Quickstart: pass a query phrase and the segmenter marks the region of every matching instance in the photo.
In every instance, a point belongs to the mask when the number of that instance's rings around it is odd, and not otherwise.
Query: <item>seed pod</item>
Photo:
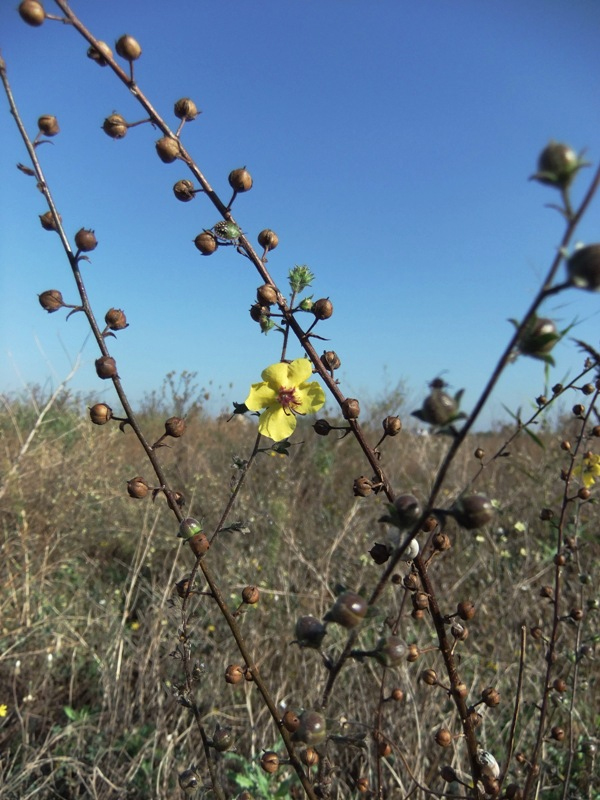
[[[279,758],[275,752],[271,751],[265,751],[260,760],[260,765],[263,770],[268,774],[274,774],[278,770],[279,764]]]
[[[359,476],[361,477],[355,479],[353,485],[353,492],[354,496],[358,496],[365,497],[369,496],[373,492],[372,484],[371,480],[370,480],[364,476]]]
[[[100,67],[105,67],[108,63],[106,59],[107,56],[112,58],[113,54],[111,48],[103,41],[98,41],[96,46],[92,45],[87,49],[87,57],[96,62]]]
[[[39,216],[40,222],[42,226],[45,230],[52,231],[57,231],[58,227],[56,224],[54,217],[51,211],[48,211],[43,214]],[[59,219],[62,223],[62,217],[59,214]]]
[[[388,416],[383,420],[382,424],[384,431],[387,436],[395,436],[401,431],[402,427],[402,422],[398,416]]]
[[[369,551],[369,554],[373,560],[376,564],[380,565],[384,563],[389,560],[390,552],[388,546],[382,543],[375,543]]]
[[[406,659],[407,651],[407,646],[401,638],[395,635],[391,635],[380,638],[373,655],[380,664],[386,667],[395,667],[400,665]]]
[[[179,774],[178,779],[179,785],[184,794],[189,795],[196,792],[197,789],[201,786],[201,782],[195,769],[189,769]]]
[[[449,765],[445,765],[440,771],[440,775],[445,782],[450,783],[455,782],[458,776],[455,770]]]
[[[174,105],[174,113],[177,118],[188,121],[192,121],[198,116],[199,112],[195,103],[189,98],[180,98]]]
[[[396,497],[394,501],[395,513],[393,514],[394,524],[400,528],[410,528],[419,518],[422,511],[421,505],[415,496],[406,492]]]
[[[522,354],[538,358],[548,354],[554,347],[557,342],[560,338],[557,328],[553,320],[546,318],[534,318],[522,333],[519,341],[518,348]]]
[[[95,366],[98,377],[102,379],[109,379],[117,376],[117,368],[115,359],[109,356],[102,356],[95,361]]]
[[[341,364],[341,360],[340,359],[335,351],[325,351],[322,355],[320,359],[325,368],[332,372],[340,368]]]
[[[216,238],[212,233],[205,231],[196,236],[194,243],[197,249],[204,255],[210,255],[214,253],[218,247],[218,243]]]
[[[164,136],[155,143],[156,152],[163,163],[173,163],[180,155],[180,146],[179,142],[176,138],[169,136]]]
[[[420,656],[420,652],[418,646],[413,643],[408,646],[407,660],[409,663],[413,663],[417,661]]]
[[[315,649],[319,649],[326,633],[326,628],[321,621],[311,615],[307,615],[299,618],[296,623],[295,630],[296,643],[303,647],[307,647]]]
[[[430,384],[431,392],[424,401],[420,412],[413,412],[413,414],[428,423],[438,425],[444,425],[454,418],[458,409],[458,405],[456,399],[452,397],[444,391],[446,384],[441,378],[436,378]]]
[[[353,398],[346,398],[342,403],[341,409],[343,414],[344,418],[349,420],[353,420],[358,418],[360,414],[360,405],[358,400]]]
[[[432,686],[437,685],[438,681],[437,678],[437,674],[434,669],[429,668],[422,671],[420,677],[423,682],[428,685]]]
[[[194,186],[190,180],[183,179],[176,182],[172,188],[176,198],[182,202],[188,202],[194,199],[195,195]]]
[[[559,726],[554,726],[551,730],[551,737],[556,741],[562,741],[565,737],[565,732],[563,728]]]
[[[225,752],[231,748],[233,744],[233,736],[231,730],[228,728],[217,727],[212,738],[212,747],[219,752]]]
[[[469,631],[467,627],[459,623],[455,622],[451,627],[451,634],[456,640],[461,641],[465,641],[469,635]]]
[[[236,664],[232,664],[226,668],[225,677],[225,681],[229,684],[234,685],[238,684],[244,680],[244,672],[241,666]]]
[[[146,482],[143,477],[138,476],[127,482],[127,491],[130,497],[137,499],[142,499],[147,496],[150,489],[149,485]]]
[[[122,330],[129,326],[128,325],[124,312],[119,309],[112,308],[105,314],[105,321],[108,328],[113,331]]]
[[[405,697],[405,693],[399,688],[394,688],[391,693],[390,698],[395,702],[401,702],[403,701]]]
[[[472,601],[466,600],[458,603],[456,613],[461,619],[466,621],[470,620],[474,617],[476,612],[476,608]]]
[[[319,755],[317,751],[312,747],[308,747],[304,750],[303,750],[300,756],[301,761],[308,767],[315,766],[319,761]]]
[[[485,496],[481,494],[475,494],[459,498],[450,511],[460,526],[468,530],[472,530],[480,528],[487,524],[494,516],[494,509],[490,500]]]
[[[296,713],[289,708],[284,714],[282,718],[282,724],[290,733],[294,733],[298,729],[300,725],[300,720]]]
[[[180,438],[185,432],[186,426],[185,419],[174,416],[166,420],[165,425],[165,435],[175,438]]]
[[[75,234],[74,238],[76,246],[80,252],[91,252],[96,248],[98,243],[93,230],[89,230],[82,228]]]
[[[189,538],[187,541],[193,554],[197,558],[203,557],[208,551],[210,547],[210,542],[204,533],[197,533]]]
[[[256,294],[258,303],[263,306],[269,306],[277,303],[277,292],[274,286],[270,284],[265,284],[257,288]]]
[[[120,37],[117,41],[115,47],[117,54],[129,62],[136,60],[141,56],[142,49],[136,39],[127,34]]]
[[[270,250],[274,250],[277,246],[279,241],[278,237],[276,233],[270,229],[263,229],[258,235],[258,241],[259,245],[265,249]]]
[[[551,141],[540,154],[538,161],[538,172],[530,177],[544,184],[563,189],[568,187],[581,164],[575,152],[568,145],[554,141]]]
[[[429,597],[426,592],[418,591],[413,594],[411,598],[414,609],[425,610],[429,607]]]
[[[327,735],[327,730],[325,717],[321,714],[312,710],[304,710],[299,717],[300,724],[294,734],[294,740],[302,742],[310,746],[314,746],[323,742]]]
[[[253,180],[249,172],[245,168],[239,168],[231,171],[228,177],[228,182],[233,190],[238,193],[242,193],[251,189],[253,184]]]
[[[480,447],[478,447],[474,452],[474,456],[477,460],[481,461],[484,457],[485,455],[485,451]]]
[[[244,588],[242,592],[242,600],[245,604],[249,605],[253,605],[258,603],[260,597],[260,593],[258,588],[253,585],[249,585]]]
[[[361,777],[356,780],[356,788],[359,793],[367,793],[369,790],[369,784],[368,779],[364,777]]]
[[[57,135],[60,130],[57,118],[52,115],[43,115],[38,118],[38,126],[39,130],[43,135],[51,137]]]
[[[329,422],[324,419],[318,419],[312,426],[316,434],[320,436],[327,436],[333,429]]]
[[[366,615],[368,607],[366,600],[355,592],[347,591],[339,595],[331,609],[326,614],[323,618],[325,621],[334,622],[345,628],[350,629],[355,627],[360,624]]]
[[[18,12],[22,19],[29,25],[37,27],[43,24],[46,15],[42,4],[36,0],[23,0],[18,7]]]
[[[129,126],[123,116],[117,113],[113,113],[104,120],[102,127],[103,131],[111,138],[118,139],[125,137]]]
[[[112,409],[107,404],[101,403],[97,403],[89,409],[90,418],[93,424],[100,425],[106,424],[113,416]]]
[[[49,313],[53,313],[65,305],[63,299],[61,292],[53,289],[42,292],[38,297],[40,305]]]
[[[433,547],[439,552],[443,552],[448,550],[452,547],[450,537],[446,534],[441,532],[437,532],[433,537],[432,542]]]
[[[438,745],[445,748],[451,745],[453,740],[451,732],[447,728],[442,728],[438,730],[435,736],[435,740]]]
[[[500,695],[496,688],[492,687],[487,687],[482,691],[481,696],[482,701],[489,707],[497,707],[500,703]]]
[[[260,305],[258,302],[250,307],[250,315],[253,321],[261,323],[269,315],[270,311],[268,306]]]
[[[569,259],[567,263],[567,269],[571,282],[577,286],[592,291],[596,291],[600,290],[600,242],[577,249]]]
[[[321,298],[313,303],[311,310],[317,320],[325,320],[331,317],[333,313],[333,305],[329,298]]]

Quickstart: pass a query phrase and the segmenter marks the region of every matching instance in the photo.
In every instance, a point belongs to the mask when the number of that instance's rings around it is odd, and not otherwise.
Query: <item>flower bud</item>
[[[186,427],[185,419],[179,417],[173,416],[166,420],[165,425],[165,435],[175,438],[183,437]]]
[[[97,403],[89,409],[90,418],[93,424],[100,425],[104,425],[112,418],[113,414],[112,409],[107,405],[103,403]]]
[[[238,193],[242,193],[251,189],[253,184],[253,180],[249,172],[245,168],[239,168],[231,171],[228,177],[228,182],[233,190]]]
[[[117,54],[129,62],[136,60],[141,56],[142,49],[136,39],[129,35],[122,35],[117,41],[115,47]]]
[[[538,161],[538,172],[530,177],[544,184],[563,189],[568,188],[581,164],[576,154],[568,145],[551,141],[540,154]]]
[[[278,237],[276,233],[270,229],[263,229],[258,235],[258,241],[259,245],[265,249],[270,250],[274,250],[277,246],[279,241]]]
[[[115,139],[122,139],[127,134],[128,125],[123,116],[117,113],[113,113],[104,120],[102,128],[109,137]]]
[[[45,19],[45,12],[41,3],[36,0],[23,0],[18,7],[19,16],[29,25],[36,27],[42,25]]]
[[[57,135],[60,130],[57,118],[52,115],[43,115],[38,118],[38,126],[39,130],[43,135],[51,137]]]
[[[326,632],[326,628],[321,621],[311,615],[307,615],[299,618],[296,623],[295,628],[296,643],[303,647],[307,647],[315,649],[319,649]]]
[[[180,144],[177,139],[171,136],[164,136],[156,142],[155,146],[157,154],[163,163],[173,163],[180,155]]]
[[[335,351],[324,351],[320,359],[324,367],[331,372],[332,372],[340,368],[341,364],[341,360],[340,359]]]
[[[87,57],[96,62],[99,66],[104,67],[107,65],[106,56],[113,58],[112,57],[113,54],[111,48],[103,41],[98,41],[96,46],[92,45],[87,49]]]
[[[214,253],[218,247],[218,243],[216,238],[212,233],[205,231],[196,236],[194,243],[197,249],[204,255],[210,255]]]
[[[277,292],[274,286],[270,284],[265,284],[257,288],[257,302],[262,306],[269,306],[277,303]]]
[[[596,291],[600,290],[600,244],[596,243],[575,250],[572,256],[568,259],[567,266],[569,277],[572,283],[579,287],[592,291]]]
[[[387,436],[395,436],[401,431],[402,427],[402,422],[398,416],[388,416],[383,420],[382,424],[384,432]]]
[[[321,298],[313,303],[311,311],[315,316],[317,320],[325,320],[331,317],[333,313],[333,305],[329,298]]]
[[[490,500],[485,496],[481,494],[476,494],[459,498],[451,509],[452,514],[460,526],[470,530],[481,528],[493,518],[494,513],[494,509]]]
[[[49,313],[53,313],[65,305],[63,299],[61,292],[53,289],[42,292],[38,297],[40,305]]]
[[[115,359],[109,356],[102,356],[95,361],[95,366],[98,377],[102,379],[109,379],[117,376],[117,368]]]
[[[124,312],[119,309],[112,308],[105,314],[105,321],[108,328],[113,331],[122,330],[129,326],[128,325]]]
[[[199,112],[195,103],[189,98],[180,98],[174,105],[174,113],[177,118],[188,121],[192,121],[198,116]]]
[[[79,252],[88,252],[92,251],[96,248],[98,243],[93,230],[89,230],[82,228],[75,234],[74,240]]]
[[[345,628],[350,629],[355,627],[363,620],[366,615],[368,607],[366,600],[355,592],[347,591],[339,595],[332,607],[323,618],[325,621],[334,622]]]
[[[341,407],[342,413],[345,419],[351,420],[359,418],[360,413],[360,409],[359,400],[352,398],[346,398],[343,402]]]
[[[560,337],[555,324],[551,319],[545,318],[534,318],[521,335],[518,346],[521,353],[534,357],[541,357],[548,354],[556,344]]]
[[[42,226],[45,230],[52,231],[57,231],[58,227],[56,224],[54,217],[51,211],[48,211],[43,214],[39,216],[40,222]],[[62,217],[59,214],[59,219],[62,223]]]
[[[142,477],[138,476],[127,482],[127,491],[130,497],[137,499],[142,499],[147,496],[147,495],[150,490],[149,486]]]
[[[176,198],[182,202],[188,202],[194,199],[195,195],[194,186],[190,180],[183,179],[176,182],[172,188]]]

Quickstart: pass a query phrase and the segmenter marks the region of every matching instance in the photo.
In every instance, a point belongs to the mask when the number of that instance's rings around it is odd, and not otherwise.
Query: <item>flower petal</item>
[[[289,384],[288,369],[290,365],[285,362],[280,362],[266,368],[262,373],[263,380],[269,384],[276,392],[283,386],[288,386]]]
[[[286,414],[281,406],[277,405],[268,408],[261,414],[258,427],[259,433],[277,442],[287,438],[294,432],[296,425],[296,417],[292,414]]]
[[[296,413],[307,414],[314,413],[320,409],[324,404],[326,399],[325,394],[321,386],[316,382],[305,383],[297,388],[295,394],[296,399],[299,401],[300,405],[295,408]]]
[[[277,394],[269,384],[263,381],[258,383],[252,384],[249,394],[245,401],[247,408],[252,411],[258,411],[269,406],[272,403],[276,402],[277,398]]]
[[[293,386],[298,386],[306,381],[312,374],[312,363],[306,358],[301,358],[293,361],[288,365],[288,381]]]

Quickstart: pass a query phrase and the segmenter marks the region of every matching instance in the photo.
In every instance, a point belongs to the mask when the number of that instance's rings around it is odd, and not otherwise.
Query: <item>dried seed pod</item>
[[[185,419],[174,416],[167,419],[165,423],[165,435],[175,438],[179,438],[185,433],[186,425]]]
[[[258,235],[258,241],[259,245],[265,249],[270,250],[274,250],[277,246],[279,241],[278,237],[276,233],[270,229],[263,229]]]
[[[195,119],[200,112],[198,110],[194,101],[189,98],[180,98],[174,105],[174,113],[176,117],[182,120],[191,121]]]
[[[51,211],[48,211],[43,214],[39,216],[40,222],[42,226],[45,230],[52,231],[57,231],[58,227],[56,224],[54,217]],[[59,219],[62,223],[62,217],[59,214]]]
[[[189,769],[179,774],[178,779],[179,785],[184,794],[189,795],[196,792],[196,791],[201,785],[201,781],[199,776],[195,769]]]
[[[353,398],[346,398],[342,403],[341,409],[343,414],[344,418],[349,420],[353,420],[358,418],[360,414],[360,405],[358,400]]]
[[[315,649],[319,649],[326,634],[326,628],[321,621],[311,615],[305,615],[298,619],[295,626],[295,642],[302,647],[307,647]]]
[[[409,663],[413,663],[417,661],[420,656],[420,652],[418,646],[413,643],[408,646],[407,660]]]
[[[400,665],[406,658],[408,650],[407,646],[401,638],[395,635],[381,637],[377,645],[373,655],[379,663],[386,667],[395,667]]]
[[[458,404],[457,399],[452,397],[444,391],[446,384],[441,378],[436,378],[429,385],[431,389],[431,393],[425,398],[421,410],[417,412],[413,412],[413,415],[430,424],[439,425],[444,425],[448,423],[456,416],[458,409]]]
[[[228,176],[228,181],[232,189],[237,193],[242,193],[251,189],[253,184],[253,180],[249,172],[244,168],[233,169]]]
[[[93,230],[81,228],[75,235],[74,239],[76,246],[80,252],[91,252],[96,248],[98,243]]]
[[[95,366],[98,377],[102,379],[110,379],[117,376],[117,368],[115,359],[109,356],[102,356],[95,361]]]
[[[367,602],[363,597],[352,591],[347,591],[340,594],[332,607],[323,618],[325,621],[334,622],[345,628],[350,629],[356,627],[365,618],[368,608]]]
[[[330,433],[333,428],[327,420],[323,419],[318,419],[312,426],[316,434],[320,436],[326,436]]]
[[[359,793],[365,793],[369,792],[369,784],[368,779],[364,777],[361,777],[356,780],[356,788]]]
[[[176,182],[172,188],[176,198],[182,202],[188,202],[194,199],[195,195],[194,186],[190,180],[183,179]]]
[[[49,313],[53,313],[61,308],[65,306],[61,292],[53,289],[42,292],[38,297],[40,305]]]
[[[146,482],[143,477],[137,476],[127,482],[127,491],[130,497],[137,499],[142,499],[147,496],[150,489],[149,485]]]
[[[60,130],[57,118],[52,115],[43,115],[38,118],[38,126],[39,130],[43,135],[51,137],[57,135]]]
[[[335,351],[324,351],[320,359],[325,368],[332,372],[340,368],[341,364],[341,360],[340,359]]]
[[[452,692],[454,696],[459,698],[464,699],[468,696],[468,690],[467,686],[463,682],[459,682],[454,688],[453,686]]]
[[[294,734],[294,740],[302,742],[310,746],[314,746],[323,742],[327,735],[327,729],[325,717],[317,711],[311,710],[304,710],[299,716],[300,724]]]
[[[382,421],[382,426],[386,435],[389,436],[395,436],[401,432],[402,426],[402,422],[398,416],[388,416]]]
[[[253,321],[261,323],[269,315],[270,311],[268,306],[260,305],[258,302],[250,307],[250,315]]]
[[[317,751],[312,747],[308,747],[304,750],[303,750],[300,756],[301,761],[308,767],[315,766],[319,761],[319,755]]]
[[[500,703],[500,695],[497,689],[493,687],[487,687],[482,691],[481,696],[482,701],[489,707],[497,707]]]
[[[435,736],[435,740],[438,745],[445,748],[451,745],[453,740],[452,734],[447,728],[442,728],[438,730]]]
[[[473,602],[469,600],[458,602],[456,614],[462,619],[466,621],[470,620],[474,617],[476,612],[476,608]]]
[[[265,284],[257,288],[257,302],[262,306],[269,306],[277,303],[277,292],[274,286],[270,284]]]
[[[353,487],[353,492],[354,496],[366,497],[370,495],[373,490],[373,486],[372,481],[364,476],[360,476],[354,480]]]
[[[102,125],[102,129],[110,138],[119,139],[125,137],[128,129],[128,124],[122,115],[114,113],[106,117]]]
[[[135,38],[129,35],[125,34],[117,40],[115,47],[117,54],[129,62],[136,60],[141,56],[142,48]]]
[[[554,726],[551,730],[551,738],[557,741],[563,741],[565,737],[565,732],[563,728],[559,726]]]
[[[405,693],[399,688],[394,688],[390,695],[390,699],[396,702],[402,702],[405,697]]]
[[[218,247],[218,242],[215,236],[207,230],[195,236],[194,243],[197,249],[204,255],[210,255],[214,253]]]
[[[577,286],[592,291],[596,291],[600,290],[600,242],[577,249],[569,259],[567,263],[567,269],[571,282]]]
[[[462,497],[457,500],[450,511],[460,526],[470,530],[481,528],[493,518],[494,514],[494,508],[490,500],[485,496],[481,494],[475,494]]]
[[[423,682],[428,685],[432,686],[437,685],[438,682],[436,670],[429,668],[422,671],[420,677]]]
[[[236,664],[232,664],[227,667],[225,673],[225,681],[229,684],[234,685],[238,684],[244,680],[244,672],[241,666]]]
[[[260,594],[259,589],[253,585],[249,585],[244,588],[242,592],[242,602],[248,605],[253,605],[259,602]]]
[[[204,533],[197,533],[186,540],[195,557],[198,558],[203,557],[208,551],[210,547],[210,542]]]
[[[100,66],[104,68],[107,64],[106,56],[112,58],[113,52],[106,42],[102,41],[98,41],[96,46],[92,45],[87,49],[87,57],[96,62]]]
[[[432,539],[432,544],[436,551],[443,552],[448,550],[452,547],[450,537],[446,534],[441,532],[437,532]]]
[[[111,308],[105,315],[105,321],[108,328],[113,331],[122,330],[129,326],[128,325],[124,312],[119,309]]]
[[[296,713],[289,708],[284,714],[282,718],[282,724],[289,732],[293,733],[299,728],[300,724],[300,720]]]
[[[311,310],[317,320],[325,320],[331,317],[333,313],[333,305],[329,298],[321,298],[313,303]]]
[[[461,641],[465,641],[469,635],[469,631],[467,627],[459,623],[455,622],[451,627],[451,634],[456,640]]]
[[[36,0],[23,0],[18,7],[18,12],[22,19],[29,25],[37,27],[43,24],[46,15],[42,4]]]
[[[156,152],[163,163],[172,163],[180,157],[181,150],[179,141],[175,138],[170,136],[164,136],[155,143]]]
[[[113,411],[107,404],[101,403],[97,403],[89,409],[90,418],[93,424],[100,425],[106,424],[113,416]]]
[[[260,766],[266,773],[271,774],[275,773],[279,767],[279,758],[275,752],[271,751],[265,751],[262,756],[260,760]]]
[[[225,752],[231,748],[234,741],[232,733],[229,728],[221,727],[217,727],[212,738],[212,747],[219,752]]]

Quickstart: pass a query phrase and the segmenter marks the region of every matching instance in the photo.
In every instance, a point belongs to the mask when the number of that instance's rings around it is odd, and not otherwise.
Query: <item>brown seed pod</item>
[[[51,211],[48,211],[43,214],[39,216],[40,222],[43,228],[48,231],[57,231],[58,227],[56,224],[54,217]],[[62,217],[59,214],[59,219],[62,223]]]
[[[368,607],[367,602],[363,597],[352,591],[345,591],[340,594],[332,607],[323,618],[326,622],[334,622],[347,629],[353,628],[360,624],[367,614]]]
[[[244,672],[241,666],[236,664],[232,664],[227,667],[225,673],[225,681],[229,684],[234,685],[238,684],[244,680]]]
[[[390,698],[395,702],[402,702],[405,697],[405,693],[399,688],[394,688],[391,693]]]
[[[565,144],[552,140],[542,151],[538,159],[538,172],[530,177],[543,184],[563,189],[571,183],[580,165],[577,155],[572,148]]]
[[[117,376],[117,368],[115,359],[109,356],[102,356],[95,361],[95,366],[98,377],[104,380],[113,378]]]
[[[369,554],[373,560],[376,564],[380,565],[388,561],[390,556],[390,552],[387,545],[380,543],[375,543],[369,551]]]
[[[482,701],[489,707],[497,707],[500,703],[500,695],[498,691],[495,687],[487,687],[482,691],[481,696]]]
[[[122,330],[129,326],[128,325],[124,312],[119,309],[111,308],[105,315],[105,321],[108,328],[113,331]]]
[[[369,479],[364,476],[359,476],[361,477],[355,479],[353,485],[353,492],[354,496],[358,496],[365,497],[369,496],[373,491],[372,487],[372,483]]]
[[[331,317],[333,313],[333,305],[329,298],[321,298],[313,303],[311,310],[317,320],[325,320]]]
[[[260,597],[260,593],[258,588],[253,585],[245,586],[242,592],[242,602],[248,605],[253,605],[258,603]]]
[[[297,714],[293,710],[288,709],[284,714],[282,718],[282,724],[289,732],[293,733],[299,728],[300,724],[300,720]]]
[[[481,494],[474,494],[461,497],[456,502],[450,511],[460,526],[468,530],[472,530],[480,528],[490,522],[494,515],[494,508],[490,500],[485,496]]]
[[[218,242],[215,236],[211,232],[205,231],[196,236],[194,243],[197,249],[204,255],[210,255],[214,253],[218,247]]]
[[[353,398],[346,398],[342,403],[341,409],[343,414],[344,418],[349,420],[353,420],[358,418],[360,414],[360,405],[358,400]]]
[[[60,130],[57,118],[52,115],[43,115],[38,118],[38,126],[39,130],[43,135],[51,137],[57,135]]]
[[[382,425],[384,432],[387,436],[395,436],[399,434],[402,429],[402,422],[398,416],[388,416],[383,420]]]
[[[320,359],[325,368],[332,372],[340,368],[341,364],[341,360],[340,359],[335,351],[325,351],[322,355]]]
[[[377,745],[377,752],[379,758],[386,758],[390,756],[392,752],[392,748],[389,742],[385,740],[380,740]]]
[[[278,237],[276,233],[270,229],[263,229],[258,235],[258,242],[260,246],[267,250],[274,250],[277,246],[279,241]]]
[[[426,610],[429,606],[429,596],[425,592],[420,591],[413,593],[412,598],[413,606],[415,609]]]
[[[450,537],[446,534],[441,532],[437,532],[432,539],[432,544],[436,551],[443,552],[449,550],[451,547],[451,541]]]
[[[300,755],[301,760],[305,765],[309,767],[314,766],[319,763],[319,755],[317,751],[312,747],[307,747]]]
[[[275,752],[271,751],[265,751],[260,760],[260,766],[266,773],[271,774],[275,773],[279,767],[279,758]]]
[[[197,533],[188,539],[187,541],[195,557],[199,558],[205,555],[208,551],[210,547],[210,542],[204,533]]]
[[[451,745],[453,740],[452,734],[447,728],[442,728],[438,730],[435,736],[435,740],[438,745],[445,748]]]
[[[136,60],[141,56],[142,48],[135,38],[129,35],[125,34],[118,39],[115,46],[116,51],[119,56],[130,62]]]
[[[582,418],[584,415],[586,410],[584,405],[582,404],[577,404],[572,407],[572,412],[575,417]]]
[[[326,626],[319,620],[311,615],[306,615],[298,618],[295,627],[295,642],[301,646],[316,649],[320,648],[321,644],[326,633]]]
[[[465,600],[458,603],[456,613],[461,619],[466,621],[470,620],[474,617],[476,612],[476,608],[473,602],[469,600]]]
[[[474,452],[474,456],[476,459],[481,461],[484,457],[485,455],[485,451],[480,447],[478,447]]]
[[[107,404],[101,403],[97,403],[89,409],[90,418],[93,424],[100,425],[105,425],[113,416],[112,409]]]
[[[459,682],[454,688],[453,686],[452,692],[454,696],[459,698],[464,699],[468,696],[468,689],[465,683]]]
[[[180,157],[181,150],[179,141],[175,138],[170,136],[164,136],[155,143],[156,152],[163,163],[172,163]]]
[[[127,482],[127,491],[130,497],[137,499],[142,499],[147,496],[150,489],[149,485],[146,482],[143,477],[137,476]]]
[[[228,176],[228,182],[233,190],[238,193],[242,193],[251,189],[253,184],[253,180],[249,172],[244,168],[233,169]]]
[[[53,289],[42,292],[38,297],[40,305],[49,313],[53,313],[65,305],[63,299],[61,292]]]
[[[18,12],[22,19],[29,25],[37,27],[43,24],[46,15],[42,4],[36,0],[23,0],[18,7]]]
[[[269,306],[277,303],[277,292],[274,286],[270,284],[265,284],[257,288],[256,294],[258,303],[262,306]]]
[[[429,668],[422,671],[420,677],[423,682],[428,685],[432,686],[437,685],[438,682],[436,670]]]
[[[165,435],[175,438],[179,438],[185,433],[186,425],[185,419],[174,416],[167,419],[165,423]]]
[[[333,429],[329,422],[324,419],[318,419],[312,426],[316,434],[320,436],[327,436]]]
[[[565,737],[565,732],[563,728],[559,726],[554,726],[551,730],[551,737],[556,741],[563,741]]]
[[[420,652],[418,646],[413,643],[408,646],[407,659],[408,663],[413,663],[417,661],[420,656]]]
[[[459,623],[455,623],[451,627],[451,634],[456,640],[463,641],[467,639],[469,635],[469,631],[467,627]]]
[[[87,57],[95,62],[100,66],[104,68],[107,64],[106,56],[112,58],[113,52],[106,42],[102,41],[98,41],[97,46],[91,45],[87,51]]]
[[[451,783],[457,780],[457,774],[455,770],[449,765],[445,765],[440,771],[440,775],[445,782]]]
[[[218,727],[215,731],[212,738],[212,747],[219,752],[225,752],[231,748],[233,744],[233,736],[231,730],[228,728],[224,728]]]
[[[189,98],[180,98],[174,105],[174,113],[176,117],[182,120],[191,121],[195,119],[200,112],[199,112],[195,103]]]
[[[177,199],[182,202],[188,202],[194,199],[195,195],[194,184],[189,180],[183,179],[176,182],[173,187],[173,191]]]
[[[367,777],[359,777],[356,782],[356,788],[359,793],[367,793],[369,790],[369,783]]]
[[[327,736],[327,727],[325,717],[317,711],[306,709],[299,716],[300,724],[294,734],[294,740],[302,742],[310,746],[314,746],[323,742]]]
[[[553,689],[559,693],[564,693],[568,691],[568,686],[565,680],[561,678],[556,678],[553,683]]]
[[[128,129],[128,124],[122,115],[114,113],[106,117],[102,125],[103,130],[110,138],[117,139],[124,138]]]
[[[80,252],[91,252],[96,248],[98,243],[93,230],[81,228],[75,235],[74,239],[76,246]]]

